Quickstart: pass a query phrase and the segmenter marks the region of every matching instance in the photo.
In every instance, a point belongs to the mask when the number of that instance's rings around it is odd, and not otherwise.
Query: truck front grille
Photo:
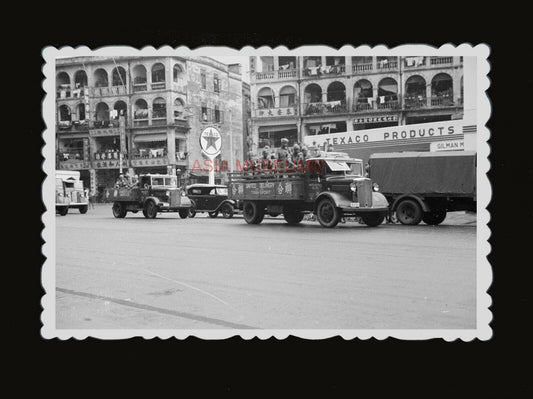
[[[357,192],[356,191],[357,201],[355,201],[360,203],[360,207],[372,207],[372,184],[370,180],[365,180],[356,182]]]

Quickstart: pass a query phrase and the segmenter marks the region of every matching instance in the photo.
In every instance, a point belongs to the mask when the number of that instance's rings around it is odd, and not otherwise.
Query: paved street
[[[282,217],[266,219],[259,225],[247,225],[239,215],[231,220],[209,218],[204,213],[193,219],[180,219],[178,214],[160,214],[155,220],[146,220],[141,213],[127,215],[125,219],[113,219],[110,204],[99,204],[84,216],[72,209],[67,216],[56,216],[57,244],[56,280],[57,288],[56,318],[57,328],[98,329],[216,329],[225,328],[297,329],[403,329],[476,328],[476,238],[475,215],[453,214],[440,226],[428,226],[422,223],[418,226],[386,225],[372,228],[356,223],[340,224],[336,229],[324,229],[316,222],[305,222],[297,226],[287,226]]]

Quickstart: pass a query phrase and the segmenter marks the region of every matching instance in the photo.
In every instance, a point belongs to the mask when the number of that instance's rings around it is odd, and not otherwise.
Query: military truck
[[[383,222],[388,210],[388,203],[384,196],[377,191],[377,186],[373,185],[371,180],[363,176],[363,164],[361,160],[351,158],[345,153],[322,152],[319,156],[311,158],[292,166],[273,167],[271,171],[260,168],[240,173],[229,173],[229,198],[242,203],[243,217],[248,224],[260,224],[266,214],[275,215],[283,213],[285,221],[290,224],[300,223],[306,213],[314,213],[322,227],[334,228],[343,217],[359,217],[369,226],[377,226]]]
[[[126,185],[113,188],[106,189],[104,193],[104,200],[107,202],[113,202],[112,211],[115,218],[124,218],[128,212],[136,213],[141,210],[145,218],[151,219],[156,218],[157,214],[161,212],[178,212],[181,218],[188,218],[191,203],[184,190],[177,186],[177,176],[160,174],[145,174],[139,175],[137,183],[123,183]]]
[[[438,225],[444,221],[448,211],[467,211],[476,212],[477,199],[476,194],[476,152],[468,151],[450,151],[448,152],[417,152],[377,153],[370,156],[369,161],[370,178],[379,185],[380,191],[389,201],[391,214],[395,214],[399,222],[405,225],[417,225],[422,221],[430,225]]]

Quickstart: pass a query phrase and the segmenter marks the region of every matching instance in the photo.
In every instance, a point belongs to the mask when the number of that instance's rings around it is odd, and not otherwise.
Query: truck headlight
[[[379,191],[379,186],[378,184],[374,182],[373,185],[373,191],[375,191],[375,192]]]
[[[185,191],[181,191],[181,196],[183,197],[187,196],[186,195]]]
[[[170,197],[170,191],[166,191],[165,194],[167,197]]]
[[[357,187],[355,182],[352,182],[350,185],[350,190],[354,192],[358,191],[357,190]]]

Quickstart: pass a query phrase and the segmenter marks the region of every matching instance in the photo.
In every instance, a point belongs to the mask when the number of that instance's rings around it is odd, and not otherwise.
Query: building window
[[[208,109],[206,105],[202,105],[201,109],[200,120],[200,121],[204,122],[208,122],[210,119],[210,112],[209,107]]]
[[[216,75],[214,75],[214,92],[219,93],[220,91],[220,81],[218,76]]]
[[[220,110],[218,106],[215,106],[214,113],[214,118],[216,123],[223,123],[223,111]]]
[[[206,88],[207,90],[206,76],[206,72],[202,70],[201,73],[201,88],[205,90]]]

